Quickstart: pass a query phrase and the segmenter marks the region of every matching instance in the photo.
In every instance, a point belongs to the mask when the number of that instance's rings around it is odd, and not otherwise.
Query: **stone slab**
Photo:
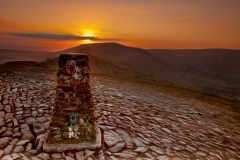
[[[51,144],[45,143],[43,146],[43,150],[46,152],[62,152],[68,150],[75,150],[90,149],[94,149],[101,148],[101,132],[99,128],[97,128],[96,141],[95,143],[90,143],[84,142],[84,143],[68,144],[63,144],[59,143]]]

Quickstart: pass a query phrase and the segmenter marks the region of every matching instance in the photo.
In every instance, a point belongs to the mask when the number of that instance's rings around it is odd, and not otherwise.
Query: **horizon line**
[[[10,50],[27,51],[40,51],[53,52],[57,52],[62,51],[67,49],[84,45],[89,45],[106,44],[112,43],[128,47],[138,48],[146,50],[240,50],[240,47],[239,49],[227,48],[215,47],[197,48],[164,48],[149,48],[134,46],[127,45],[115,42],[100,42],[98,43],[90,43],[82,44],[75,46],[69,47],[64,49],[50,48],[49,46],[43,47],[45,46],[28,46],[13,44],[0,43],[0,47],[1,50]],[[1,46],[2,45],[17,46],[17,47],[12,49],[11,47],[7,47]],[[18,49],[18,47],[24,47],[27,49]],[[31,49],[31,47],[35,48],[37,49]],[[43,48],[43,50],[40,49]]]

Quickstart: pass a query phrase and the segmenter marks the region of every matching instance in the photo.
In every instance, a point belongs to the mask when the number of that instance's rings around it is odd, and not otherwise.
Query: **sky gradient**
[[[132,0],[128,1],[106,0],[94,0],[90,1],[72,0],[0,0],[0,44],[12,45],[35,46],[43,50],[59,50],[85,43],[110,42],[115,42],[131,46],[146,48],[183,49],[184,48],[190,49],[195,48],[221,48],[240,49],[240,0],[201,0],[197,1],[187,0]]]

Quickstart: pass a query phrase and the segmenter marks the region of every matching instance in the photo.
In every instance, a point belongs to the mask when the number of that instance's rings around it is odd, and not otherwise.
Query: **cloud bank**
[[[110,38],[96,37],[80,36],[76,35],[64,34],[56,34],[40,33],[3,33],[6,34],[17,37],[34,38],[38,39],[42,39],[57,40],[85,40],[102,41],[107,41],[120,40],[118,39]]]

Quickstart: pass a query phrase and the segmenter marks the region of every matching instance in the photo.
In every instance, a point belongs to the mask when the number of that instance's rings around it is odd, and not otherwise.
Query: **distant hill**
[[[30,61],[12,61],[2,64],[3,66],[8,67],[14,67],[12,66],[17,67],[23,67],[30,66],[34,66],[40,64],[38,62]]]
[[[16,50],[4,49],[0,49],[0,64],[2,64],[11,61],[35,61],[40,62],[45,61],[49,56],[50,58],[51,52],[43,51],[30,51]]]
[[[186,81],[181,78],[174,70],[170,65],[152,55],[147,51],[143,49],[139,48],[126,46],[116,43],[97,43],[93,44],[86,44],[64,50],[57,52],[51,54],[57,57],[62,53],[81,52],[87,53],[90,59],[90,65],[92,72],[124,77],[129,78],[134,78],[134,79],[138,78],[142,80],[150,80],[160,82],[167,84],[175,82],[176,81],[172,81],[177,78],[180,82],[185,84]]]
[[[4,43],[0,43],[0,48],[3,49],[15,50],[26,51],[48,51],[50,52],[59,50],[57,48],[45,46],[37,46],[29,45],[25,44],[27,45],[10,44]]]
[[[171,86],[175,86],[208,92],[233,98],[240,99],[240,51],[238,50],[219,49],[173,50],[154,49],[146,50],[139,48],[126,46],[115,43],[97,43],[95,44],[86,44],[51,53],[47,52],[11,51],[0,52],[0,57],[8,56],[8,54],[1,54],[9,52],[11,56],[15,54],[16,56],[10,61],[22,59],[30,60],[26,58],[30,55],[34,56],[32,61],[40,61],[41,58],[43,62],[31,65],[46,67],[52,66],[56,67],[58,63],[58,56],[63,53],[68,53],[83,52],[89,54],[91,73],[95,73],[124,78],[141,80]],[[9,57],[5,57],[5,59],[10,59]],[[26,56],[23,58],[19,55]],[[49,58],[44,61],[43,60]]]

